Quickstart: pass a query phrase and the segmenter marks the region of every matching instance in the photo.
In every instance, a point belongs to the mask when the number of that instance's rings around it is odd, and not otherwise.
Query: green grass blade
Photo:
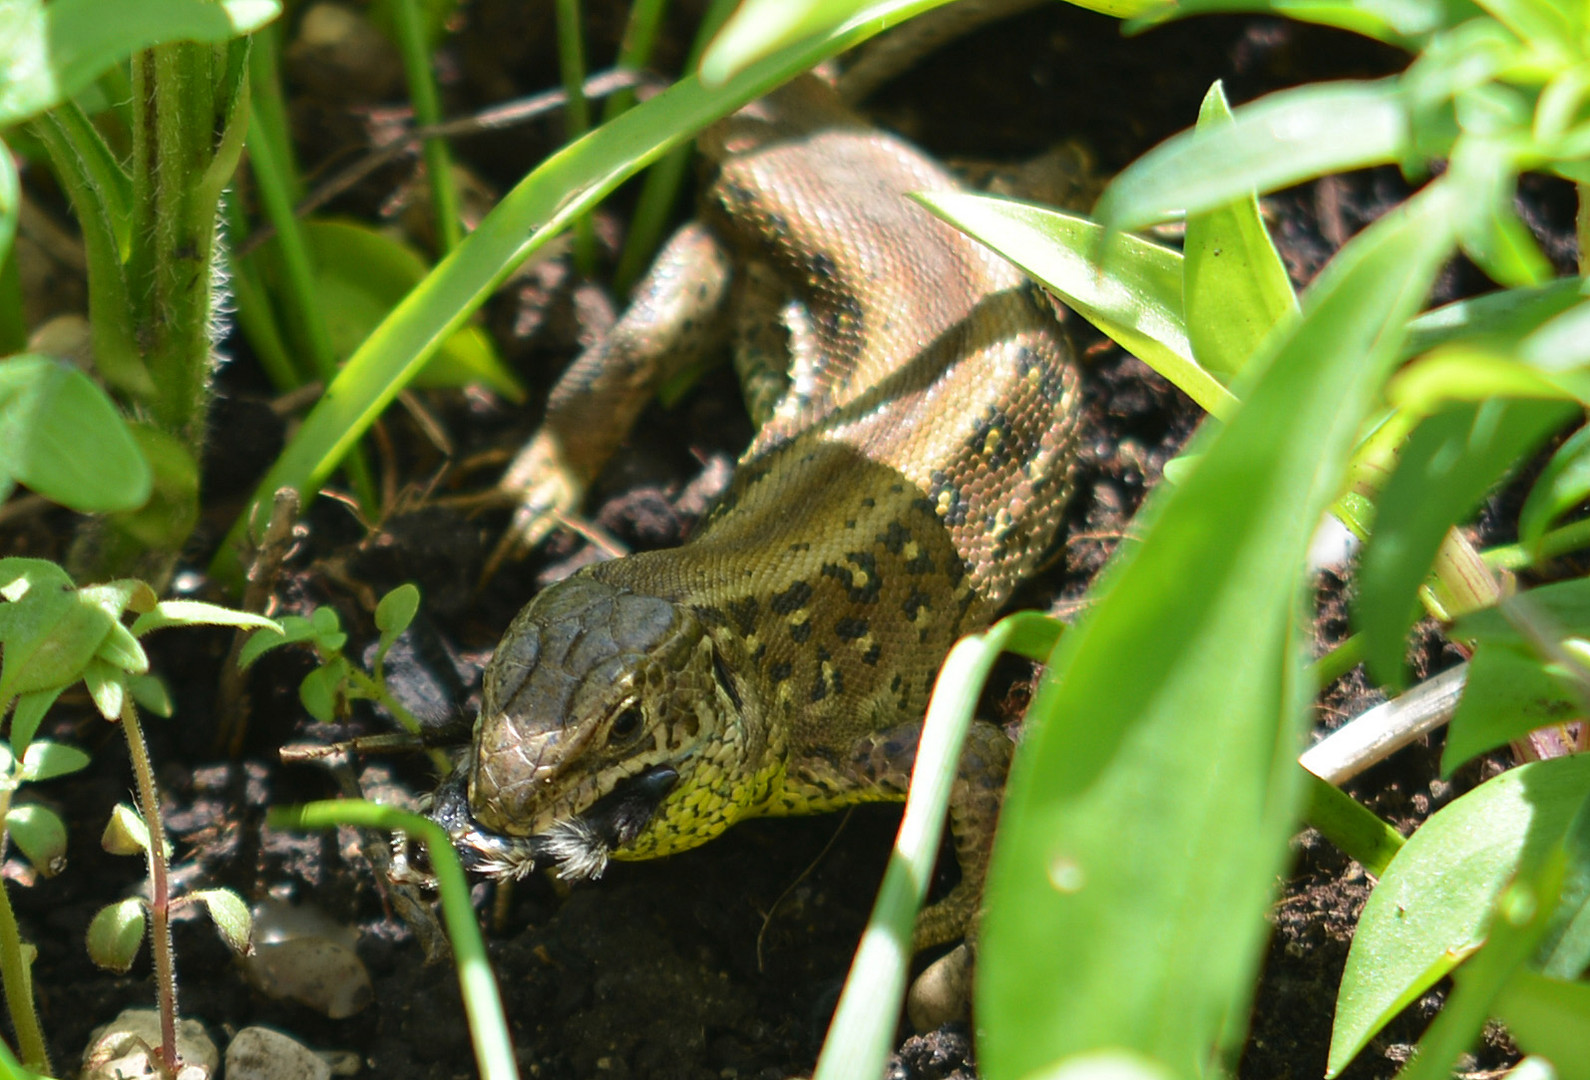
[[[468,883],[459,858],[444,830],[433,821],[416,814],[373,803],[356,800],[336,800],[270,810],[267,825],[279,829],[322,829],[345,825],[406,832],[423,840],[442,900],[443,918],[451,943],[475,1053],[483,1080],[518,1080],[517,1067],[500,998],[470,900]]]
[[[233,527],[211,566],[224,579],[236,581],[240,571],[237,552],[243,529],[258,505],[267,505],[277,488],[294,487],[306,498],[313,494],[367,428],[435,351],[521,262],[568,226],[570,221],[640,169],[706,125],[817,62],[876,33],[884,20],[931,6],[931,0],[885,0],[831,33],[780,53],[752,67],[718,90],[707,90],[691,76],[552,156],[511,190],[478,227],[380,325],[349,360],[256,491],[249,510]]]
[[[403,62],[409,94],[416,123],[427,126],[437,124],[442,120],[440,97],[431,63],[430,46],[418,0],[391,0],[390,9]],[[437,233],[436,246],[438,253],[445,254],[455,248],[463,236],[459,199],[452,173],[451,154],[445,138],[433,137],[424,141],[423,152]]]
[[[1200,366],[1226,386],[1231,386],[1265,337],[1282,318],[1296,315],[1297,303],[1286,270],[1262,220],[1257,197],[1252,193],[1188,218],[1184,245],[1183,278],[1184,316],[1192,351]],[[1206,95],[1199,117],[1199,128],[1214,128],[1232,122],[1222,86],[1217,82]]]
[[[929,210],[989,246],[1026,271],[1128,351],[1143,360],[1215,416],[1224,417],[1234,410],[1235,400],[1219,381],[1194,360],[1183,317],[1182,256],[1177,252],[1131,235],[1113,235],[1102,269],[1096,259],[1106,235],[1102,227],[1082,217],[1013,200],[959,192],[933,192],[914,196]]]
[[[1235,110],[1229,126],[1180,133],[1144,155],[1113,180],[1094,210],[1097,221],[1113,229],[1128,230],[1220,206],[1256,191],[1263,193],[1332,172],[1403,160],[1413,151],[1410,123],[1398,81],[1323,83],[1275,93]]]
[[[1421,423],[1403,449],[1395,470],[1380,496],[1373,534],[1363,557],[1354,622],[1365,641],[1365,657],[1372,677],[1382,685],[1400,687],[1404,680],[1405,637],[1417,614],[1417,589],[1429,573],[1445,534],[1477,506],[1488,490],[1580,409],[1573,403],[1529,399],[1495,399],[1479,404],[1461,403],[1447,407]]]
[[[1010,1080],[1105,1047],[1142,1053],[1180,1076],[1200,1075],[1245,1011],[1267,929],[1263,916],[1299,809],[1301,778],[1294,761],[1311,687],[1302,663],[1300,630],[1307,549],[1316,524],[1339,490],[1358,430],[1396,354],[1401,332],[1452,244],[1450,193],[1436,185],[1361,234],[1340,253],[1305,297],[1302,320],[1254,364],[1263,375],[1230,423],[1202,438],[1203,457],[1188,478],[1150,508],[1142,542],[1110,572],[1097,607],[1062,640],[1034,703],[1009,783],[989,881],[977,999],[984,1076]]]
[[[965,736],[992,666],[1006,650],[1042,660],[1049,652],[1063,627],[1057,620],[1030,611],[1011,615],[984,633],[964,639],[952,650],[941,669],[925,719],[904,816],[876,903],[844,988],[813,1079],[834,1080],[882,1075],[887,1064],[911,959],[910,946],[915,916],[920,909],[939,849],[945,814]]]

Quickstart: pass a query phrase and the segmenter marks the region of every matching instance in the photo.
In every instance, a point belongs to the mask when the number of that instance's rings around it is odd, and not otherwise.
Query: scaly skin
[[[695,538],[677,549],[638,554],[589,567],[537,595],[512,623],[486,673],[483,706],[462,780],[439,793],[437,815],[478,869],[508,875],[556,861],[566,876],[596,876],[610,858],[651,858],[699,845],[744,817],[819,812],[859,802],[903,799],[925,707],[938,667],[955,638],[986,625],[1052,541],[1067,495],[1077,396],[1074,364],[1053,315],[1015,269],[928,215],[904,193],[954,187],[947,173],[904,142],[860,125],[816,79],[805,80],[723,122],[701,140],[718,169],[700,221],[674,238],[611,337],[575,363],[554,392],[545,426],[504,482],[531,503],[520,525],[574,505],[658,381],[701,349],[731,337],[758,432],[725,496]],[[964,881],[918,921],[917,949],[962,934],[976,905],[1011,744],[995,726],[977,723],[960,767],[951,818]],[[766,367],[770,344],[787,354],[784,372]]]

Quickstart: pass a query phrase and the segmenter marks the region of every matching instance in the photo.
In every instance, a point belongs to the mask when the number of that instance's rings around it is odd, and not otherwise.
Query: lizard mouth
[[[554,823],[547,831],[528,837],[505,836],[482,828],[470,813],[463,783],[448,783],[438,790],[429,815],[448,832],[466,869],[492,877],[523,878],[538,866],[557,865],[564,880],[596,879],[602,875],[613,851],[632,843],[649,822],[660,803],[680,778],[672,766],[656,765],[624,781],[584,811]]]

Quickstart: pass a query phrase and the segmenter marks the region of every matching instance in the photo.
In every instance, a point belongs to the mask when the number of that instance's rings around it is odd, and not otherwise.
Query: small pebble
[[[255,1026],[241,1029],[228,1045],[225,1059],[227,1080],[331,1080],[332,1067],[317,1054],[285,1034],[268,1028]]]
[[[151,1047],[158,1048],[161,1042],[160,1014],[154,1009],[126,1009],[110,1023],[95,1030],[84,1053],[80,1080],[139,1080],[160,1075],[151,1062]],[[177,1030],[177,1051],[182,1063],[176,1080],[206,1080],[215,1075],[220,1059],[218,1050],[206,1033],[203,1023],[193,1019],[179,1019]]]

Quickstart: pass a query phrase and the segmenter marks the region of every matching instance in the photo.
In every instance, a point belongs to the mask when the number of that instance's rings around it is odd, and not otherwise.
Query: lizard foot
[[[544,428],[521,450],[499,482],[497,491],[516,506],[512,521],[488,561],[485,574],[488,579],[506,560],[522,558],[581,505],[587,486],[568,459],[561,441]]]

